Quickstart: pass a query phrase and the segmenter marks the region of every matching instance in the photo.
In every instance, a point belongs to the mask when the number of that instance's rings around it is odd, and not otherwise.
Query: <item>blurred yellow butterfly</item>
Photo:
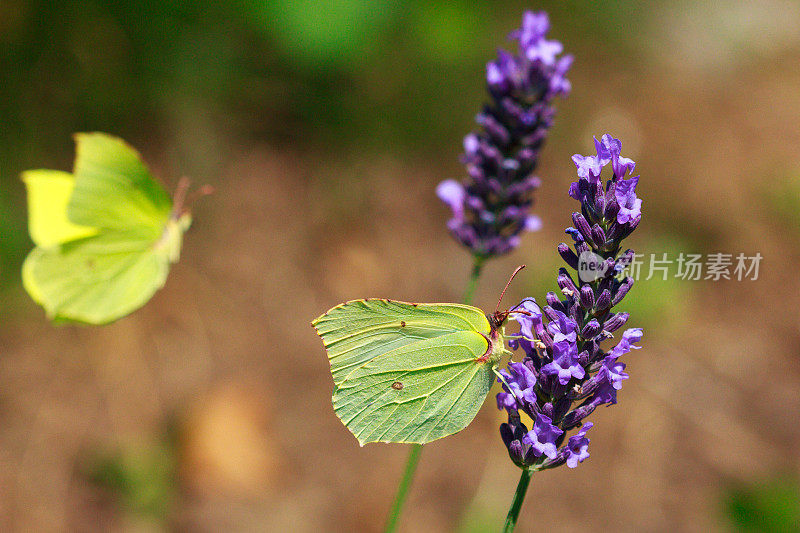
[[[143,306],[165,282],[171,264],[179,259],[183,235],[191,223],[191,216],[182,204],[189,182],[183,180],[177,189],[175,204],[145,166],[138,153],[121,139],[102,133],[76,133],[76,156],[73,173],[54,170],[30,170],[21,174],[28,193],[29,233],[36,246],[27,257],[22,268],[23,285],[31,297],[44,308],[51,319],[100,324],[112,322]]]

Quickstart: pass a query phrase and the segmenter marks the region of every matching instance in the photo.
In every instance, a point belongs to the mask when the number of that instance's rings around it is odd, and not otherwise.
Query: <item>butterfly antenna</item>
[[[173,218],[178,218],[189,211],[194,202],[200,198],[215,193],[214,187],[208,184],[204,185],[198,189],[189,193],[191,182],[190,178],[184,176],[180,178],[175,191],[173,203]]]
[[[215,188],[212,186],[207,184],[202,186],[198,189],[194,191],[187,197],[186,202],[186,211],[198,200],[203,197],[213,194],[215,192]]]
[[[523,264],[517,267],[510,277],[506,285],[501,294],[499,299],[495,310],[495,314],[497,314],[499,310],[500,304],[502,300],[507,289],[514,278],[526,265]]]
[[[175,190],[173,202],[173,218],[177,219],[183,212],[188,190],[191,184],[191,180],[187,177],[183,175],[179,180]]]

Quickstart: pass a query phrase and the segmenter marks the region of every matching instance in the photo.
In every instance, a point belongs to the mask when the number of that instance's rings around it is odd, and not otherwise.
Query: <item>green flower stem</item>
[[[521,508],[524,501],[525,497],[533,470],[524,467],[513,500],[506,519],[503,531],[505,533],[509,533],[513,531],[516,525]]]
[[[386,533],[392,533],[396,530],[401,512],[409,489],[423,448],[423,444],[413,444],[408,458],[403,477],[401,480],[393,506],[385,530]]]
[[[413,444],[406,465],[405,470],[398,489],[385,529],[385,533],[395,533],[403,507],[418,464],[423,446],[422,444]],[[474,295],[478,280],[480,276],[485,258],[480,256],[474,256],[474,262],[463,300],[465,304],[470,304]]]
[[[463,300],[463,304],[471,304],[477,285],[478,278],[480,277],[485,258],[481,256],[474,256],[474,261],[470,277],[466,288]]]

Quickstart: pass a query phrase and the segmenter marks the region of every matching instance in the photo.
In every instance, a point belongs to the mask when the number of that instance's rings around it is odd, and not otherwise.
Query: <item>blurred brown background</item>
[[[489,309],[515,265],[529,264],[511,288],[506,303],[554,289],[558,244],[575,204],[565,193],[575,174],[570,155],[591,152],[591,136],[609,132],[623,140],[624,153],[637,161],[645,219],[629,245],[644,253],[762,253],[758,281],[640,281],[622,305],[645,330],[644,348],[627,358],[629,375],[617,406],[593,414],[591,458],[575,470],[562,468],[535,475],[518,530],[605,531],[795,530],[797,526],[800,429],[800,281],[794,272],[800,255],[800,11],[797,2],[579,1],[558,2],[301,0],[212,2],[64,0],[2,0],[0,15],[0,531],[378,531],[382,527],[409,449],[398,445],[358,445],[330,409],[331,382],[325,354],[308,321],[341,300],[377,296],[416,301],[459,301],[471,261],[444,230],[448,212],[433,195],[439,180],[465,175],[457,156],[484,98],[484,66],[526,9],[547,9],[554,25],[550,33],[575,55],[572,96],[559,103],[558,117],[537,171],[543,179],[537,206],[545,230],[525,237],[519,251],[488,264],[475,303]],[[73,158],[72,131],[103,130],[129,139],[171,190],[181,174],[218,190],[198,204],[182,257],[162,291],[144,308],[107,328],[53,327],[19,286],[19,265],[30,247],[19,171],[37,167],[69,169]],[[496,531],[506,513],[518,476],[498,437],[499,415],[491,398],[469,429],[426,447],[401,527],[406,531]]]

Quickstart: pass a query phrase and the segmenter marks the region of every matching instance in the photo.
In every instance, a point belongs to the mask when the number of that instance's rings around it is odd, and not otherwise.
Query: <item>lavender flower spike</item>
[[[582,204],[570,221],[576,226],[567,229],[573,240],[573,250],[565,243],[558,244],[558,252],[573,272],[564,267],[558,270],[557,281],[565,299],[561,301],[555,293],[548,293],[546,301],[549,305],[540,308],[534,299],[526,298],[515,309],[525,312],[511,315],[520,325],[519,337],[510,342],[511,348],[524,350],[522,362],[509,362],[509,371],[502,370],[504,392],[497,394],[498,408],[507,410],[509,421],[501,426],[501,435],[514,463],[523,468],[538,470],[552,468],[565,464],[572,469],[589,457],[587,432],[593,424],[584,421],[599,405],[615,405],[623,381],[629,378],[621,358],[639,347],[643,332],[639,327],[625,330],[613,347],[605,346],[612,334],[628,320],[628,313],[611,310],[627,296],[634,280],[624,275],[634,251],[622,248],[622,241],[637,227],[641,217],[642,200],[635,195],[639,177],[628,178],[636,164],[621,155],[622,142],[605,134],[600,140],[595,139],[596,154],[572,156],[577,168],[578,180],[570,185],[569,194]],[[599,274],[582,280],[580,265],[588,251],[592,260],[605,266]],[[521,412],[535,420],[530,432],[520,420]],[[611,175],[605,182],[600,175],[610,164]],[[581,427],[578,431],[568,437],[569,432]]]
[[[521,28],[511,34],[509,38],[518,41],[519,52],[516,56],[500,50],[497,59],[487,64],[486,77],[490,101],[476,117],[481,130],[465,136],[463,160],[469,177],[462,183],[449,179],[438,185],[437,194],[451,209],[453,215],[447,225],[454,237],[477,256],[486,258],[506,253],[518,246],[522,232],[539,230],[541,219],[529,213],[533,203],[533,194],[541,182],[533,175],[539,153],[555,116],[553,101],[556,96],[567,96],[571,86],[565,76],[572,63],[572,56],[559,56],[563,48],[560,42],[545,39],[550,20],[545,12],[528,12],[524,14]]]

